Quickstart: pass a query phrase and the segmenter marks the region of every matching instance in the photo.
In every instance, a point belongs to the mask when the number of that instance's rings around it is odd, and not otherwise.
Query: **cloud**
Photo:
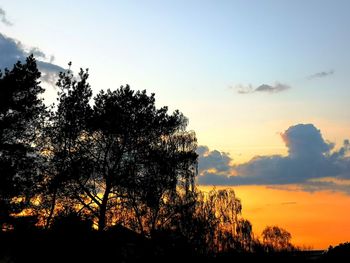
[[[9,68],[13,66],[17,61],[24,61],[28,55],[33,54],[36,58],[38,67],[42,74],[41,80],[54,85],[56,82],[57,77],[59,72],[65,70],[59,66],[52,63],[53,62],[52,55],[50,58],[50,62],[46,62],[47,58],[47,55],[37,47],[27,49],[21,42],[14,39],[8,37],[0,33],[0,58],[1,56],[0,65],[0,69]]]
[[[31,54],[32,54],[38,59],[47,59],[46,54],[41,50],[37,47],[34,47],[30,49],[28,53]]]
[[[246,86],[242,85],[243,84],[239,84],[235,86],[235,88],[237,91],[237,93],[242,94],[246,94],[254,92],[254,89],[252,85],[250,84]]]
[[[255,88],[250,84],[246,86],[239,84],[240,85],[236,85],[237,93],[242,94],[246,94],[259,92],[259,93],[263,92],[268,93],[276,93],[284,91],[291,88],[290,87],[289,85],[288,85],[277,82],[273,85],[263,84]]]
[[[289,127],[281,136],[288,150],[290,158],[295,159],[321,158],[324,154],[329,153],[333,149],[334,145],[333,143],[326,142],[323,138],[320,131],[314,125],[310,124],[299,124],[294,126]]]
[[[216,150],[210,151],[207,146],[200,146],[197,148],[198,160],[198,166],[200,182],[202,184],[212,184],[210,183],[213,179],[216,180],[223,181],[217,184],[225,184],[225,179],[226,181],[228,175],[232,175],[233,173],[232,164],[231,166],[232,159],[228,153],[222,152]]]
[[[323,78],[334,74],[334,70],[328,70],[330,71],[326,71],[318,72],[314,74],[308,76],[307,79],[311,80],[317,78]]]
[[[197,153],[199,156],[199,169],[202,170],[214,169],[218,171],[219,172],[225,172],[230,171],[231,167],[230,163],[232,160],[228,153],[222,152],[216,151],[218,150],[210,151],[209,152],[209,148],[206,146],[199,146],[197,149]]]
[[[294,201],[290,202],[282,202],[281,205],[294,205],[298,203],[296,202],[292,202]]]
[[[273,86],[267,85],[265,84],[261,85],[255,89],[255,92],[262,92],[275,93],[280,92],[286,90],[290,88],[291,87],[285,84],[279,83],[278,82]]]
[[[7,37],[0,33],[0,58],[1,56],[0,64],[0,68],[3,69],[3,68],[12,66],[17,60],[23,60],[25,57],[25,52],[23,51],[21,47],[21,43]]]
[[[288,156],[275,155],[271,156],[258,156],[246,163],[237,165],[232,165],[226,169],[230,172],[228,173],[210,173],[211,169],[208,165],[200,167],[198,181],[201,184],[214,185],[275,185],[298,184],[302,185],[304,189],[313,189],[337,186],[337,189],[344,189],[342,182],[335,185],[334,181],[323,181],[324,178],[330,178],[338,180],[337,182],[350,179],[350,144],[348,140],[345,140],[342,147],[338,150],[334,150],[334,144],[324,140],[320,131],[313,124],[299,124],[294,126],[289,127],[281,136],[288,150]],[[201,159],[198,160],[200,165]]]
[[[307,182],[304,184],[300,186],[300,189],[304,191],[310,192],[325,191],[339,192],[343,192],[350,195],[350,183],[344,180],[334,181],[324,181],[320,180],[322,181],[315,181]]]
[[[8,26],[12,26],[14,24],[8,20],[6,16],[6,12],[1,8],[0,9],[0,21],[4,24]]]
[[[42,75],[41,76],[41,80],[46,82],[52,85],[55,85],[57,81],[58,77],[58,73],[66,70],[57,65],[47,62],[41,61],[37,61],[37,63],[39,70],[41,70]]]

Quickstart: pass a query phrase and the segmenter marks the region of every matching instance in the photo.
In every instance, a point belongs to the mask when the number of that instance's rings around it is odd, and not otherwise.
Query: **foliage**
[[[252,239],[252,230],[251,225],[248,220],[245,220],[240,217],[242,207],[241,202],[236,196],[234,190],[230,189],[226,189],[218,190],[214,189],[206,193],[198,191],[192,197],[192,203],[187,209],[182,211],[176,221],[172,222],[175,226],[197,250],[197,252],[204,254],[211,253],[216,253],[239,249],[249,250]],[[188,196],[185,200],[191,200]]]
[[[277,226],[267,226],[263,231],[262,233],[263,239],[264,244],[266,245],[268,249],[279,250],[289,250],[293,249],[293,247],[290,242],[291,240],[291,235],[289,232],[282,228]]]
[[[179,190],[192,191],[196,169],[197,156],[195,152],[197,145],[194,133],[186,131],[187,119],[178,111],[168,115],[167,107],[156,109],[154,94],[148,96],[145,91],[132,91],[128,85],[115,91],[108,90],[99,92],[95,97],[93,107],[89,106],[92,93],[88,82],[88,71],[81,70],[77,81],[69,71],[60,74],[57,86],[60,88],[57,111],[53,113],[47,129],[47,139],[50,163],[47,175],[49,194],[46,199],[52,205],[46,221],[48,225],[57,207],[55,203],[59,200],[68,200],[68,205],[80,207],[80,212],[89,215],[96,223],[99,230],[104,230],[107,226],[121,221],[132,229],[147,235],[160,226],[172,215],[172,201]]]
[[[0,225],[11,219],[11,214],[19,212],[30,202],[30,198],[38,191],[36,183],[40,180],[38,170],[41,158],[37,147],[37,143],[41,126],[46,115],[45,107],[39,96],[44,91],[39,84],[40,73],[37,68],[35,59],[30,55],[24,64],[17,62],[11,70],[5,69],[4,73],[0,72]]]
[[[349,262],[350,258],[350,243],[348,242],[344,242],[346,243],[341,243],[334,247],[332,246],[331,245],[323,256],[323,260],[327,262]]]
[[[156,253],[173,253],[176,258],[176,250],[191,251],[200,255],[215,255],[237,252],[258,252],[266,248],[270,251],[292,250],[291,235],[285,230],[275,226],[266,228],[263,233],[263,244],[254,237],[251,223],[242,217],[242,203],[232,189],[212,190],[206,193],[199,191],[195,184],[197,172],[197,140],[194,132],[186,130],[188,120],[177,110],[170,114],[167,107],[156,108],[154,93],[149,95],[144,91],[134,91],[127,85],[115,90],[99,91],[95,97],[88,82],[89,72],[81,69],[76,78],[70,69],[60,73],[57,83],[58,94],[57,106],[46,108],[39,96],[45,91],[39,84],[40,73],[37,69],[35,59],[30,55],[25,64],[17,63],[12,69],[0,74],[0,224],[2,228],[23,234],[23,238],[29,230],[38,235],[45,233],[51,238],[73,236],[81,241],[86,234],[97,245],[117,238],[108,236],[116,232],[144,245],[145,240],[153,240]],[[105,238],[102,243],[96,242],[101,236]],[[0,231],[0,235],[6,235],[7,231]],[[92,228],[98,229],[98,235],[94,232]]]

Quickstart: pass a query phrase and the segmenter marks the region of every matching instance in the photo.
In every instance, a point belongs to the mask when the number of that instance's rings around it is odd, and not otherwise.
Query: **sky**
[[[253,225],[259,225],[285,222],[296,241],[322,249],[329,243],[343,242],[350,236],[349,221],[340,220],[343,211],[350,211],[350,163],[349,159],[350,119],[349,101],[350,97],[350,30],[350,2],[346,0],[333,0],[285,1],[281,0],[249,1],[230,0],[124,1],[5,1],[0,0],[0,67],[9,67],[17,59],[22,59],[31,52],[37,57],[47,91],[45,97],[48,102],[55,102],[55,90],[52,84],[58,71],[65,69],[71,60],[76,73],[80,67],[90,69],[90,82],[95,93],[102,89],[115,89],[127,83],[134,89],[143,89],[155,93],[158,106],[168,105],[170,110],[179,109],[189,118],[189,129],[194,130],[198,137],[199,171],[198,182],[203,185],[220,185],[233,186],[248,201],[247,211],[256,211],[250,207],[260,207],[258,213],[249,212]],[[320,208],[318,196],[325,200],[338,200],[337,207],[329,216],[329,221],[343,229],[330,241],[312,226],[325,227]],[[288,224],[287,218],[281,220],[269,210],[268,202],[294,202],[298,205],[283,206],[287,217],[300,210],[301,217],[298,224]],[[306,207],[318,207],[314,217],[307,216]],[[252,197],[255,192],[266,194],[266,199]],[[259,213],[270,214],[269,219],[258,218]],[[328,201],[323,204],[331,209],[333,202]],[[290,201],[279,201],[285,197]]]

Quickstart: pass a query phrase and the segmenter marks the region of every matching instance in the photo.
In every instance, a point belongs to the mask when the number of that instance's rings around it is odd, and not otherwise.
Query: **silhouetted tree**
[[[237,198],[233,189],[225,189],[219,190],[213,189],[207,194],[205,202],[210,206],[216,218],[217,222],[215,232],[215,236],[211,238],[215,243],[215,247],[220,251],[232,249],[236,246],[236,226],[238,222],[238,217],[241,213],[242,206],[241,201]]]
[[[95,165],[94,174],[87,175],[84,188],[89,190],[93,202],[98,208],[98,223],[99,229],[104,229],[106,222],[106,214],[112,207],[121,206],[130,210],[133,214],[138,231],[143,232],[155,229],[160,217],[160,213],[176,192],[180,184],[189,191],[193,184],[196,173],[196,139],[193,133],[185,132],[187,121],[180,112],[176,111],[170,116],[167,112],[167,107],[156,109],[154,94],[148,96],[145,91],[133,91],[127,86],[114,91],[101,92],[96,96],[89,138],[90,147],[87,152],[95,152],[91,156]],[[102,193],[102,198],[98,200],[96,193]],[[94,189],[98,184],[98,191]]]
[[[104,230],[108,220],[110,224],[125,216],[129,217],[129,226],[141,232],[150,232],[162,224],[161,217],[164,222],[171,212],[165,212],[180,187],[187,191],[191,191],[196,173],[196,139],[194,133],[185,131],[187,120],[180,112],[176,111],[169,116],[166,107],[156,109],[154,94],[148,96],[145,91],[132,91],[129,86],[123,87],[115,91],[100,92],[94,99],[94,107],[90,107],[91,90],[87,81],[88,73],[82,69],[76,81],[70,71],[61,74],[57,84],[60,89],[58,109],[53,115],[48,131],[48,154],[50,161],[48,172],[49,194],[46,198],[51,204],[48,214],[48,225],[55,210],[58,197],[68,202],[69,206],[79,207],[80,211],[94,217],[99,230]]]
[[[97,253],[92,260],[89,254],[75,254],[73,259],[87,261],[106,260],[110,254],[103,253],[109,245],[117,247],[121,258],[139,260],[143,256],[170,255],[174,261],[178,261],[180,251],[191,255],[193,250],[198,255],[232,255],[237,252],[278,251],[289,251],[294,249],[290,242],[291,234],[278,226],[267,227],[263,232],[263,244],[254,239],[251,223],[241,217],[242,204],[232,189],[212,190],[207,193],[199,191],[194,184],[197,173],[197,144],[195,132],[185,130],[189,121],[178,111],[169,114],[167,107],[156,108],[154,94],[149,95],[144,91],[132,91],[128,85],[115,90],[100,91],[93,99],[88,79],[88,70],[81,70],[76,78],[70,69],[60,73],[57,84],[58,92],[58,105],[48,111],[39,96],[44,91],[39,84],[40,73],[37,69],[35,59],[30,55],[24,64],[18,62],[12,69],[0,74],[0,227],[8,225],[17,231],[11,232],[0,231],[0,238],[7,243],[5,256],[14,255],[19,247],[22,255],[14,258],[20,262],[28,261],[27,255],[33,251],[33,247],[41,247],[44,252],[38,262],[47,262],[47,256],[56,253],[56,247],[64,242],[64,251],[74,254],[79,245],[85,247],[92,244]],[[329,249],[329,255],[347,252],[350,244],[345,244],[336,249]],[[100,231],[109,229],[103,233],[91,231],[94,224]],[[46,231],[38,230],[36,225],[39,219],[39,225],[45,226]],[[56,260],[60,262],[66,260],[64,253]],[[20,211],[24,216],[18,217]]]
[[[196,195],[193,196],[194,202],[194,206],[189,206],[187,210],[182,210],[181,217],[175,223],[189,242],[193,245],[197,252],[201,254],[206,254],[218,251],[217,244],[217,232],[219,229],[220,220],[218,218],[215,209],[215,200],[212,196],[212,192],[207,195],[201,191],[197,191]]]
[[[37,187],[36,183],[40,178],[39,167],[41,156],[38,150],[37,141],[40,135],[41,127],[46,113],[44,104],[38,96],[45,91],[39,84],[40,73],[37,68],[35,60],[33,56],[29,56],[25,63],[17,62],[11,70],[5,69],[4,73],[0,73],[0,225],[6,222],[10,219],[10,214],[19,212],[29,203],[32,196],[36,193]]]
[[[293,247],[290,242],[292,237],[290,233],[286,230],[277,226],[268,226],[262,231],[263,242],[267,247],[270,250],[278,250],[276,251],[285,250],[291,250]]]
[[[243,251],[251,251],[252,249],[253,244],[254,240],[252,229],[252,225],[249,220],[243,219],[238,220],[236,230],[239,242]]]
[[[322,258],[323,261],[321,262],[349,262],[350,258],[350,243],[348,242],[344,242],[346,243],[341,243],[334,247],[330,246]]]
[[[197,146],[195,136],[193,132],[186,132],[183,127],[178,127],[178,130],[169,127],[169,131],[151,140],[151,144],[147,148],[143,146],[137,159],[141,162],[141,169],[131,177],[130,185],[126,187],[129,203],[133,210],[136,217],[139,230],[146,231],[151,233],[159,228],[166,228],[172,218],[176,218],[180,210],[186,209],[191,203],[191,199],[194,189],[194,178],[196,174],[196,164],[197,156],[195,152]],[[186,120],[182,120],[182,116],[173,117],[178,119],[179,123],[174,125],[186,125]],[[178,198],[182,198],[183,202],[178,202]]]
[[[209,198],[213,198],[215,203],[215,209],[218,215],[219,220],[220,218],[221,227],[229,231],[234,235],[236,234],[235,230],[238,220],[238,215],[241,214],[242,207],[240,199],[237,198],[233,189],[225,189],[217,191],[213,190],[209,192]]]
[[[206,193],[197,191],[195,195],[193,196],[194,204],[180,214],[180,220],[173,222],[181,231],[182,233],[197,250],[198,252],[203,254],[220,252],[230,250],[236,248],[240,238],[236,231],[236,227],[239,222],[239,217],[242,208],[240,200],[236,196],[232,189],[226,189],[218,190],[214,189]]]
[[[92,110],[89,104],[92,94],[90,86],[87,81],[88,77],[88,70],[85,71],[81,69],[77,79],[75,79],[70,68],[68,70],[59,74],[59,78],[57,82],[58,92],[58,103],[56,111],[52,111],[43,133],[44,133],[42,144],[43,151],[46,158],[45,175],[45,190],[42,194],[40,206],[42,215],[45,219],[45,224],[48,228],[55,214],[66,209],[70,211],[73,207],[77,207],[83,203],[87,196],[84,190],[80,185],[81,173],[90,173],[92,165],[87,157],[83,154],[81,149],[84,144],[84,135],[87,134],[88,125],[88,121],[92,114]]]

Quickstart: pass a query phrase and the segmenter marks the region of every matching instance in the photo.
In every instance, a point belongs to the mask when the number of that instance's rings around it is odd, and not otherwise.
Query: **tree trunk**
[[[106,216],[108,200],[111,188],[109,182],[108,184],[107,182],[106,187],[103,197],[100,207],[98,222],[98,231],[102,231],[105,229],[106,225]]]
[[[50,226],[51,221],[54,214],[55,206],[56,208],[56,203],[57,189],[55,189],[52,197],[52,200],[49,214],[45,224],[45,229],[48,229]]]

